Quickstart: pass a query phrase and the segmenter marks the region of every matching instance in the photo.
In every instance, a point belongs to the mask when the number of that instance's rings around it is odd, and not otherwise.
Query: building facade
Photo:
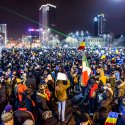
[[[108,31],[107,26],[107,19],[106,19],[104,14],[101,14],[97,16],[94,18],[94,35],[96,36],[100,36],[100,34],[104,34],[108,32],[107,29]]]
[[[0,44],[2,45],[6,45],[7,43],[7,24],[0,24]]]
[[[103,38],[101,37],[94,37],[90,36],[92,37],[87,37],[83,38],[85,39],[86,46],[90,47],[91,46],[97,46],[104,47],[105,46],[105,42]]]

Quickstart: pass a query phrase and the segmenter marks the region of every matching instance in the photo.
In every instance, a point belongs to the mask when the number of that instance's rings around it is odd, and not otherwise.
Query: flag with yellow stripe
[[[84,50],[85,48],[85,41],[82,41],[79,47],[78,46],[78,50]]]
[[[109,112],[108,117],[105,122],[105,125],[116,125],[117,120],[118,116],[118,113],[114,112]]]

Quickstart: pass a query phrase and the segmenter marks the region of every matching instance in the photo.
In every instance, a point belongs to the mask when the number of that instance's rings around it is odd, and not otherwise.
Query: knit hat
[[[25,125],[35,125],[33,121],[33,120],[28,119],[22,124]]]
[[[1,117],[1,121],[4,123],[6,123],[13,119],[13,117],[12,113],[6,112],[8,113],[2,113]]]
[[[6,106],[4,110],[6,112],[10,112],[12,109],[12,105],[6,105]]]

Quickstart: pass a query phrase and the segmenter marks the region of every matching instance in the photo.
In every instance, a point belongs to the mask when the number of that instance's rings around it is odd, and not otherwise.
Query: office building
[[[94,18],[94,35],[96,36],[100,36],[102,34],[106,34],[108,32],[107,29],[107,20],[104,15],[105,14],[101,14],[97,16]]]
[[[48,37],[50,33],[50,28],[54,26],[55,26],[55,21],[54,23],[55,19],[55,14],[56,16],[55,12],[56,14],[55,10],[52,10],[56,8],[57,7],[51,4],[45,4],[47,5],[42,5],[39,10],[39,38],[42,44],[44,45],[44,44],[48,38]]]

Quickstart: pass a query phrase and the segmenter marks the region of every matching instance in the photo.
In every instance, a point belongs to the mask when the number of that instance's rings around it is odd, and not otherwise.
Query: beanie
[[[12,120],[13,118],[13,117],[12,113],[8,113],[10,112],[6,113],[2,113],[1,117],[1,121],[4,123],[6,123]]]
[[[4,110],[6,112],[10,112],[12,109],[12,105],[6,105],[6,106]]]

